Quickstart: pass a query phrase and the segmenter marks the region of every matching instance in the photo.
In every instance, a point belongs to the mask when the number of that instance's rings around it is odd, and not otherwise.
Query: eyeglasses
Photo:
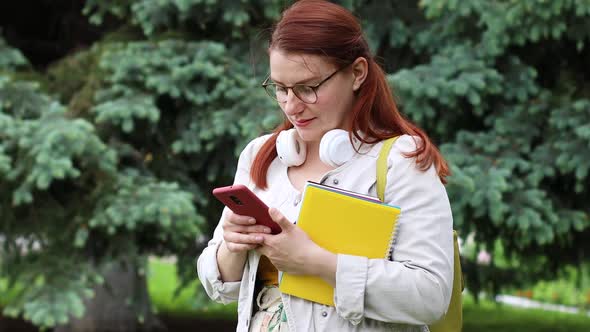
[[[288,98],[288,90],[291,89],[295,96],[303,102],[309,104],[313,104],[317,102],[317,91],[320,86],[349,65],[347,65],[338,69],[320,82],[315,85],[296,84],[292,86],[282,86],[270,81],[270,76],[266,78],[262,85],[270,97],[281,103],[285,103]]]

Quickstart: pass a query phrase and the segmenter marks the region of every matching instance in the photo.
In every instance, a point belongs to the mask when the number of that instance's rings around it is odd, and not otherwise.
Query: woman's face
[[[294,126],[303,140],[307,142],[319,142],[326,132],[335,128],[346,129],[349,124],[354,98],[353,90],[355,79],[353,71],[349,68],[344,68],[319,86],[316,90],[318,100],[313,104],[307,104],[302,101],[293,93],[292,89],[287,89],[287,101],[279,104],[283,112]],[[316,55],[296,54],[285,53],[279,50],[271,50],[270,55],[270,75],[271,81],[280,86],[292,86],[296,84],[302,84],[314,86],[329,76],[340,68],[329,62],[324,58]]]

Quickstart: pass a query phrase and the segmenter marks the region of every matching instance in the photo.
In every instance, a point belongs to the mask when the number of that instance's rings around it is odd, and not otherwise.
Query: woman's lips
[[[316,118],[310,118],[312,119],[299,120],[295,120],[295,125],[299,127],[304,127],[308,125],[310,122]]]

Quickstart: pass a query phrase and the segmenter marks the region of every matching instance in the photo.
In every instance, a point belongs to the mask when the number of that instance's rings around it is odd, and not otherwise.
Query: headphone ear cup
[[[292,166],[299,166],[305,161],[307,153],[306,149],[306,145],[300,137],[295,129],[288,129],[290,130],[281,131],[277,137],[276,146],[277,154],[282,163],[289,167]]]
[[[326,164],[332,167],[338,167],[350,160],[354,155],[356,151],[350,141],[349,133],[347,131],[340,129],[334,129],[327,132],[321,139],[319,152],[320,154],[320,159]]]

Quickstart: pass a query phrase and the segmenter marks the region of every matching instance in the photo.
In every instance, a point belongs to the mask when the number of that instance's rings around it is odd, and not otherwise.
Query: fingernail
[[[270,228],[265,228],[264,231],[266,233],[270,233],[271,232]]]
[[[256,222],[256,220],[252,218],[247,221],[251,224],[255,224]]]
[[[255,239],[257,241],[261,241],[264,239],[260,236],[256,236]]]

